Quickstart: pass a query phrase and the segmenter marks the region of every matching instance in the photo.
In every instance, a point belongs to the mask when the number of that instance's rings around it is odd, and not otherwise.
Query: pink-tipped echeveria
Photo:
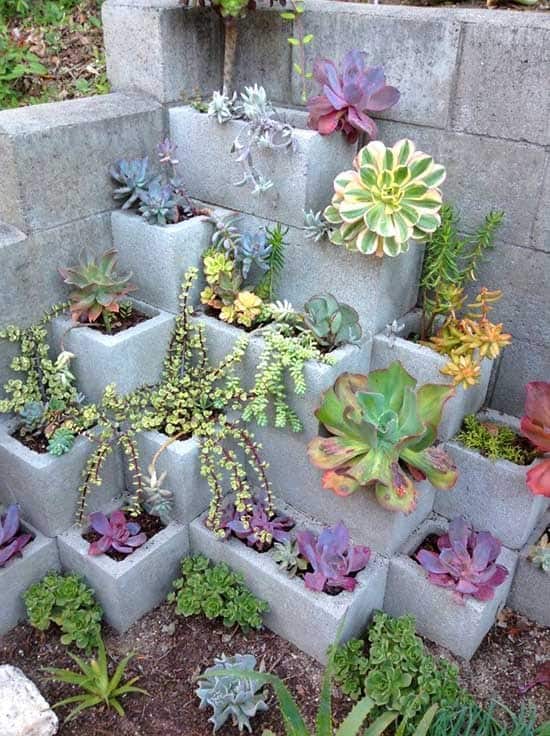
[[[121,510],[112,512],[109,518],[101,512],[93,513],[89,516],[91,528],[100,535],[100,539],[91,543],[88,550],[89,555],[101,555],[113,550],[125,554],[130,554],[147,541],[146,533],[140,532],[140,525],[135,522],[128,521]]]
[[[336,526],[325,528],[318,536],[309,530],[299,531],[296,536],[297,545],[301,556],[305,558],[314,571],[305,573],[304,582],[307,588],[318,592],[353,591],[358,583],[352,575],[362,570],[367,564],[370,558],[370,548],[363,546],[351,545],[349,531],[343,522],[339,522]]]
[[[435,441],[444,403],[454,392],[451,386],[426,384],[417,389],[415,380],[397,360],[385,369],[373,371],[368,375],[343,373],[323,395],[321,407],[314,413],[331,436],[314,438],[308,445],[308,454],[311,462],[323,471],[322,486],[341,496],[347,496],[363,488],[373,486],[376,499],[386,509],[408,513],[415,509],[417,492],[413,481],[427,479],[436,488],[446,490],[453,487],[457,478],[456,469],[450,457],[439,447],[432,446]]]
[[[521,420],[521,430],[523,434],[534,446],[540,453],[550,453],[550,382],[531,382],[526,385],[527,395],[525,405],[525,413]],[[535,464],[527,473],[527,485],[533,494],[550,497],[550,457]]]
[[[321,93],[310,98],[307,103],[309,114],[308,126],[323,135],[329,135],[340,130],[351,144],[355,142],[361,133],[366,133],[371,140],[377,137],[377,126],[368,113],[384,111],[397,103],[401,94],[395,87],[386,85],[384,72],[382,66],[368,67],[366,63],[367,53],[352,49],[343,59],[341,73],[332,60],[324,59],[317,59],[312,74],[321,87]]]
[[[20,523],[18,506],[14,505],[9,506],[5,514],[0,517],[0,567],[2,567],[15,556],[21,553],[22,549],[32,540],[32,535],[24,533],[19,533]]]
[[[428,573],[428,579],[436,585],[452,590],[455,599],[462,604],[467,595],[481,601],[493,600],[496,587],[502,584],[508,576],[508,570],[502,565],[495,563],[501,551],[501,542],[487,531],[475,532],[465,518],[459,517],[450,523],[448,532],[437,539],[439,554],[422,548],[416,553],[416,559]]]

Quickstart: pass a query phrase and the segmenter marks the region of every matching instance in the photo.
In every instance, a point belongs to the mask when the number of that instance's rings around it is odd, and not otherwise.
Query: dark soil
[[[131,328],[152,318],[134,308],[133,308],[128,316],[122,317],[119,315],[113,315],[114,319],[111,325],[110,331],[107,330],[105,324],[101,321],[91,324],[86,322],[86,326],[96,329],[106,335],[114,335]]]
[[[416,558],[416,554],[422,549],[438,554],[440,550],[437,544],[437,541],[440,535],[434,533],[427,536],[424,540],[414,552],[410,555],[413,560],[417,562]]]
[[[159,517],[150,515],[146,513],[141,513],[138,517],[127,517],[129,521],[135,522],[140,525],[140,531],[146,534],[147,541],[163,529],[164,525],[161,521]],[[121,561],[127,559],[129,555],[117,551],[113,549],[105,554],[115,561]],[[92,530],[82,535],[83,538],[90,543],[94,542],[100,539],[102,535]],[[141,549],[139,547],[135,549]]]
[[[59,736],[205,736],[211,733],[210,712],[198,710],[195,678],[221,654],[254,653],[259,665],[283,678],[297,700],[308,723],[312,728],[317,707],[323,669],[319,664],[276,635],[267,630],[242,634],[200,617],[185,619],[175,616],[171,606],[163,605],[146,616],[122,636],[105,628],[105,642],[114,661],[131,651],[138,653],[127,669],[127,676],[142,676],[138,684],[149,692],[151,697],[131,696],[123,701],[127,716],[121,719],[113,712],[100,708],[86,711],[75,721],[60,727]],[[523,696],[518,695],[518,688],[533,678],[538,666],[550,656],[550,632],[505,609],[473,660],[465,664],[434,644],[427,644],[433,655],[446,657],[460,666],[462,683],[484,705],[494,697],[516,711],[522,703],[536,706],[540,721],[550,710],[550,692],[539,686]],[[53,703],[74,693],[70,686],[47,681],[43,668],[49,666],[74,668],[73,664],[55,632],[40,633],[27,625],[21,625],[0,639],[0,662],[16,665],[37,683],[48,702]],[[285,736],[273,694],[269,693],[270,711],[253,719],[254,733],[260,735],[264,728],[271,728],[277,736]],[[351,707],[351,702],[335,690],[334,705],[335,723],[339,723]],[[219,736],[236,736],[237,730],[227,725],[218,732]],[[60,719],[67,716],[69,708],[59,710]]]
[[[43,432],[32,434],[24,433],[21,427],[11,435],[16,439],[31,450],[40,454],[44,454],[48,452],[48,439]]]

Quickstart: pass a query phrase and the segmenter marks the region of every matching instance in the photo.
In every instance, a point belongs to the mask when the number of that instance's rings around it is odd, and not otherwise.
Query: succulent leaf
[[[109,518],[101,512],[95,512],[90,515],[90,525],[94,531],[101,535],[99,540],[93,542],[89,545],[88,554],[93,555],[101,555],[113,550],[125,554],[131,554],[148,540],[144,532],[140,532],[139,524],[127,520],[123,511],[117,510],[112,513]]]
[[[521,420],[521,430],[523,434],[534,446],[537,450],[543,453],[550,453],[550,382],[537,382],[529,382],[526,386],[527,395],[525,406],[525,413]],[[527,473],[527,485],[533,494],[550,497],[550,458],[537,462]]]
[[[14,504],[9,506],[4,514],[0,516],[0,568],[7,564],[11,559],[20,554],[25,546],[33,539],[31,534],[19,532],[20,526],[19,511],[17,505]]]
[[[306,326],[313,334],[318,344],[331,350],[345,343],[354,343],[361,339],[362,333],[358,313],[350,306],[339,302],[330,294],[323,294],[311,298],[304,306],[304,322]]]

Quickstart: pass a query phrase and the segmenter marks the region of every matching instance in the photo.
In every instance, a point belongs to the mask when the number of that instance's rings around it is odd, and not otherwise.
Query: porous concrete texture
[[[139,285],[139,294],[141,299],[149,304],[172,313],[177,313],[179,309],[179,298],[183,277],[190,266],[198,269],[199,274],[189,295],[189,304],[196,304],[200,301],[199,296],[204,284],[204,277],[202,271],[202,253],[210,244],[213,227],[204,216],[198,216],[183,222],[166,226],[150,225],[139,214],[122,211],[116,211],[111,214],[113,243],[118,252],[118,260],[121,270],[132,272],[134,282]]]
[[[395,617],[411,613],[415,618],[417,632],[451,651],[456,655],[468,660],[472,657],[496,619],[497,615],[506,602],[512,582],[517,562],[517,554],[503,546],[497,562],[508,569],[509,574],[504,583],[496,588],[494,598],[489,601],[480,601],[468,596],[462,604],[455,600],[451,591],[429,582],[425,571],[412,557],[428,535],[444,533],[448,528],[448,521],[434,515],[425,521],[402,548],[401,553],[390,560],[384,605],[384,611]]]
[[[45,453],[36,453],[10,435],[18,425],[14,419],[0,422],[0,465],[2,472],[0,479],[0,503],[17,503],[21,509],[22,517],[48,537],[54,537],[67,529],[75,522],[80,500],[79,492],[87,459],[94,450],[95,445],[85,437],[77,438],[73,447],[68,453],[58,457]],[[101,486],[91,485],[86,504],[86,512],[101,510],[124,486],[122,460],[117,447],[104,461],[101,472]]]
[[[58,718],[33,682],[18,668],[11,665],[0,665],[0,733],[6,736],[52,736],[58,732]]]
[[[550,499],[532,494],[526,484],[526,475],[530,467],[517,465],[506,460],[493,461],[455,441],[445,442],[445,448],[456,464],[458,471],[458,481],[452,493],[435,495],[434,511],[450,519],[460,516],[468,518],[476,529],[491,531],[507,548],[518,549],[524,545],[538,521],[550,504]],[[494,411],[488,411],[478,415],[480,419],[498,423],[519,431],[519,423],[516,419]]]
[[[80,574],[93,589],[98,600],[104,611],[105,620],[119,632],[124,632],[139,618],[162,602],[169,591],[173,580],[178,574],[181,559],[188,554],[188,532],[186,526],[171,521],[166,527],[156,534],[141,547],[121,561],[116,561],[105,555],[93,556],[88,554],[89,543],[82,537],[83,528],[75,526],[57,538],[62,569]]]
[[[120,158],[140,157],[151,152],[162,137],[163,115],[161,106],[151,98],[126,94],[111,94],[100,96],[0,111],[0,161],[7,163],[5,170],[0,166],[0,184],[4,195],[0,204],[0,219],[24,231],[48,228],[114,208],[109,171],[112,164]]]
[[[387,335],[383,333],[374,336],[370,370],[385,368],[397,360],[418,382],[418,386],[429,383],[452,385],[452,378],[441,373],[441,369],[448,363],[448,357],[440,354],[428,347],[406,339],[408,335],[418,332],[420,324],[420,313],[416,310],[397,321],[405,328],[396,335]],[[491,375],[493,363],[487,359],[481,361],[481,371],[479,383],[467,389],[457,386],[454,390],[454,394],[444,403],[441,423],[438,428],[438,439],[443,440],[451,438],[459,431],[465,416],[477,412],[485,401]]]
[[[215,562],[225,562],[233,569],[243,574],[248,588],[259,598],[268,602],[270,607],[269,611],[264,617],[264,622],[269,628],[321,662],[326,662],[326,653],[328,646],[336,641],[339,626],[346,618],[339,640],[343,641],[362,635],[374,610],[380,609],[383,601],[388,562],[383,556],[373,554],[367,566],[357,576],[358,585],[353,593],[344,591],[335,596],[308,590],[300,577],[290,578],[274,561],[270,553],[259,553],[236,538],[221,542],[204,524],[204,517],[195,520],[190,527],[191,552],[203,554]],[[277,502],[277,508],[293,517],[297,523],[292,535],[299,529],[310,529],[318,534],[322,527],[290,508]]]
[[[523,415],[526,395],[525,384],[530,381],[548,381],[550,376],[548,368],[550,364],[550,345],[534,345],[529,341],[514,337],[512,343],[505,350],[499,362],[496,377],[495,385],[490,404],[493,408],[519,417]],[[535,363],[533,357],[537,358]]]
[[[22,594],[33,584],[41,580],[49,572],[61,569],[56,539],[47,538],[23,519],[21,526],[25,532],[32,534],[34,538],[23,549],[20,556],[13,557],[5,566],[0,567],[0,587],[2,604],[0,608],[0,635],[5,634],[27,615]]]
[[[295,128],[294,135],[296,146],[283,149],[254,149],[253,156],[256,168],[274,182],[274,187],[262,194],[253,194],[250,186],[236,187],[235,183],[242,179],[242,167],[231,152],[234,139],[244,130],[246,123],[242,121],[232,121],[222,124],[189,106],[177,106],[169,109],[170,137],[178,146],[178,171],[192,196],[213,204],[235,209],[297,227],[303,226],[304,210],[320,210],[329,203],[332,195],[334,176],[350,168],[356,147],[348,144],[342,136],[322,137],[315,131]]]
[[[139,300],[130,300],[137,311],[149,316],[147,320],[115,334],[109,335],[95,328],[75,326],[66,315],[55,319],[53,323],[53,343],[56,348],[68,350],[76,356],[70,366],[76,378],[77,386],[90,402],[99,402],[107,385],[114,383],[119,394],[126,394],[141,386],[156,384],[160,378],[164,361],[174,326],[174,318],[172,314],[155,309]]]
[[[546,529],[550,528],[550,513],[547,513],[537,526],[519,555],[517,568],[508,601],[509,606],[523,615],[543,626],[550,627],[550,573],[544,571],[539,567],[534,565],[528,557],[531,546],[537,543]]]
[[[206,510],[211,500],[211,494],[207,483],[200,473],[200,445],[196,438],[192,437],[184,440],[176,440],[166,447],[158,456],[158,460],[156,464],[157,476],[166,471],[166,476],[162,486],[173,492],[174,496],[174,504],[173,515],[174,519],[187,525],[195,518]],[[168,436],[156,431],[137,433],[135,440],[138,446],[142,472],[148,473],[148,467],[155,455],[168,440]],[[127,475],[127,485],[131,488],[131,473]]]

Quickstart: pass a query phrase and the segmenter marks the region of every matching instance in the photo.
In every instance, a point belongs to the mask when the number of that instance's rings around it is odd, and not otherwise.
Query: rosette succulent
[[[334,195],[331,204],[325,209],[324,218],[334,227],[330,235],[331,242],[365,254],[386,255],[394,257],[408,250],[410,240],[424,240],[439,227],[442,197],[439,187],[446,177],[445,167],[433,162],[432,157],[417,150],[411,140],[402,139],[389,149],[381,141],[373,141],[359,151],[353,162],[354,169],[340,173],[334,181]]]
[[[20,533],[20,523],[18,506],[14,504],[7,508],[6,513],[0,516],[0,568],[17,555],[21,553],[23,549],[32,539],[32,535],[25,533]]]
[[[466,596],[470,596],[478,600],[485,601],[493,599],[495,588],[503,583],[509,575],[508,570],[502,565],[495,563],[501,551],[501,542],[488,532],[475,532],[470,524],[462,517],[458,517],[449,524],[448,532],[437,539],[438,553],[421,548],[416,555],[416,559],[428,573],[429,580],[436,585],[452,590],[455,598],[461,604]]]
[[[110,174],[115,183],[118,185],[113,192],[113,198],[118,201],[123,201],[122,209],[129,209],[139,203],[143,190],[146,190],[154,175],[150,167],[148,156],[141,159],[129,160],[120,160],[116,162],[110,170]]]
[[[321,405],[315,414],[331,436],[314,438],[308,445],[309,460],[324,471],[322,482],[324,487],[339,495],[347,496],[362,488],[372,486],[379,504],[388,509],[408,513],[415,509],[417,492],[413,481],[426,479],[438,489],[449,489],[456,483],[457,473],[451,458],[440,448],[432,446],[435,440],[444,402],[454,393],[451,386],[426,384],[417,389],[415,380],[399,362],[394,362],[386,369],[373,371],[368,375],[343,373],[331,388],[324,393]]]
[[[321,294],[308,300],[304,306],[304,322],[306,326],[313,334],[318,344],[331,350],[343,344],[358,342],[362,335],[362,329],[359,323],[359,316],[355,309],[348,305],[337,301],[335,297],[330,294]]]
[[[264,551],[271,546],[273,542],[286,542],[289,538],[289,531],[294,527],[295,523],[292,517],[269,510],[265,502],[261,500],[254,500],[251,509],[239,510],[233,502],[228,505],[224,511],[221,527],[228,536],[232,534],[260,552]]]
[[[101,512],[95,512],[90,515],[90,527],[101,536],[98,540],[91,543],[88,550],[89,555],[101,555],[112,550],[125,554],[131,554],[148,540],[144,532],[140,532],[140,524],[128,521],[122,511],[118,510],[112,513],[109,518]]]
[[[521,430],[524,436],[533,444],[537,451],[544,453],[550,453],[550,382],[537,382],[529,382],[526,386],[527,393],[525,407],[525,413],[521,420]],[[527,485],[533,494],[550,497],[550,457],[535,464],[527,473]]]
[[[307,103],[309,114],[308,126],[323,135],[329,135],[334,132],[341,130],[350,143],[354,143],[361,133],[366,133],[371,140],[377,137],[377,126],[367,113],[384,111],[397,103],[401,94],[395,87],[386,85],[384,72],[382,66],[368,67],[366,63],[367,54],[358,50],[350,50],[343,59],[341,73],[332,60],[319,59],[314,63],[313,76],[321,86],[321,94],[311,97]]]

